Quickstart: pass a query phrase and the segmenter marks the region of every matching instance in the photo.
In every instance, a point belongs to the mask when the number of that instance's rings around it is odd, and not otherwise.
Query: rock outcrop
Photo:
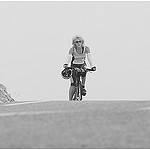
[[[11,102],[15,100],[10,96],[10,93],[8,93],[6,87],[2,84],[0,84],[0,101],[5,103],[6,102]]]

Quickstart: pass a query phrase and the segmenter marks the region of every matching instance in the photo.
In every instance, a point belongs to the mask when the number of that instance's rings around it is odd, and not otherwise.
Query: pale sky
[[[143,100],[150,100],[150,41],[150,2],[129,2],[125,1],[115,2],[89,1],[85,2],[77,1],[76,2],[70,1],[63,2],[49,1],[41,2],[43,1],[33,2],[29,1],[23,2],[15,2],[0,2],[0,48],[1,54],[0,65],[1,63],[0,75],[1,83],[5,85],[13,97],[17,100],[68,100],[68,92],[70,84],[70,80],[64,80],[61,76],[62,67],[66,59],[68,52],[72,45],[71,40],[74,35],[78,34],[84,37],[85,43],[91,50],[92,59],[98,71],[92,73],[88,73],[87,76],[86,88],[88,93],[84,99],[85,100],[118,100],[122,99]]]

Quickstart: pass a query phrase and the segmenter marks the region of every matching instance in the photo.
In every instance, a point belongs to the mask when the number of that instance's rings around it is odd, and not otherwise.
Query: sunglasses
[[[83,41],[77,41],[74,43],[81,43]]]

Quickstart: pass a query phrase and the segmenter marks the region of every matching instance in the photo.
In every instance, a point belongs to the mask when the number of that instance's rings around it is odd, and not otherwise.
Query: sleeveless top
[[[76,49],[74,48],[76,47],[72,47],[69,51],[69,54],[72,54],[73,58],[72,56],[72,62],[70,63],[77,64],[84,64],[85,62],[86,54],[90,53],[90,51],[89,47],[85,46],[86,47],[82,47],[82,53],[78,53]]]

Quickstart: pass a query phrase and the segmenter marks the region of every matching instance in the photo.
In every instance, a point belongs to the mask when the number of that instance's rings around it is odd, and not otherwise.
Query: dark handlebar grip
[[[84,69],[87,71],[95,71],[96,69],[96,67],[92,67],[91,69],[87,68]],[[67,67],[67,69],[74,69],[74,67]]]

